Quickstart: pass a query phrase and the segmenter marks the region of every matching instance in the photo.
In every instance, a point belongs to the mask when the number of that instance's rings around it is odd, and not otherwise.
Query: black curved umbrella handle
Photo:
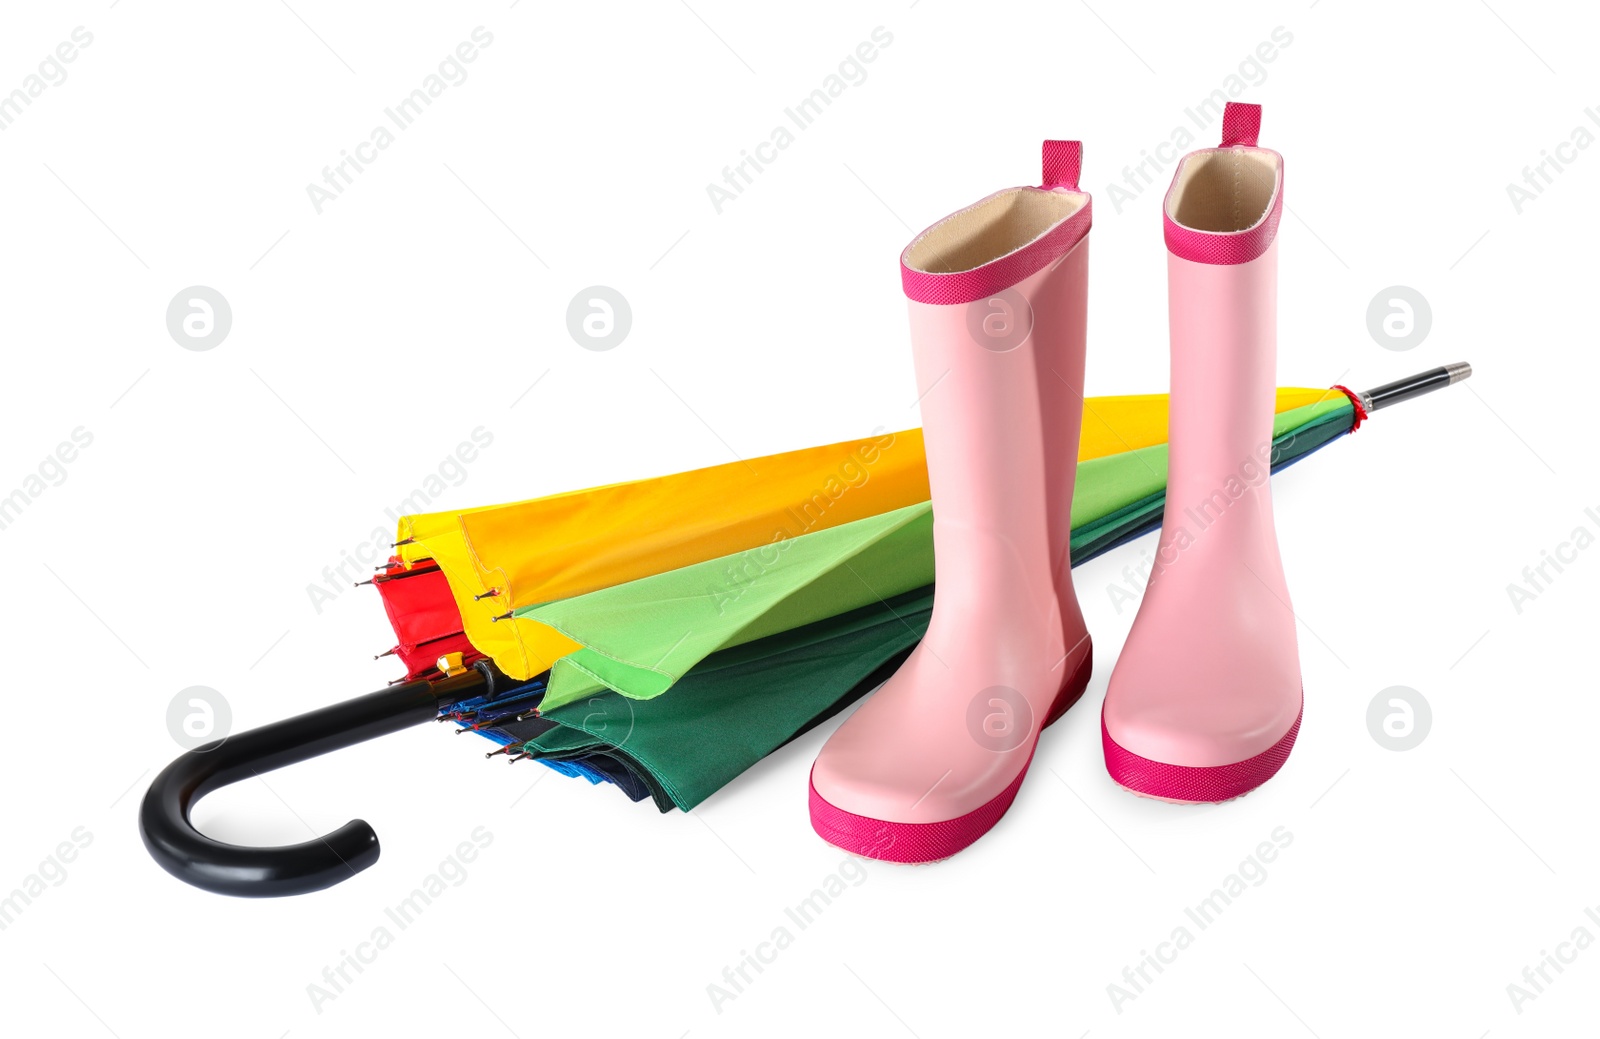
[[[478,694],[490,684],[484,672],[471,670],[450,678],[405,683],[215,741],[180,755],[154,779],[140,807],[140,829],[146,848],[161,867],[184,882],[215,893],[251,897],[295,895],[323,889],[348,879],[377,861],[380,851],[377,835],[364,820],[352,820],[329,834],[294,846],[250,847],[219,842],[200,833],[190,821],[190,812],[199,798],[220,787],[434,719],[443,706]]]

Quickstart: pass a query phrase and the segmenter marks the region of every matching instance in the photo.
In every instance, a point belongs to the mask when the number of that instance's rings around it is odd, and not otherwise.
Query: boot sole
[[[1005,789],[976,809],[952,819],[930,823],[906,823],[881,820],[851,813],[826,801],[809,782],[809,809],[813,830],[826,841],[853,854],[882,861],[909,864],[931,863],[949,858],[975,842],[995,826],[1011,806],[1028,771],[1039,741],[1037,737],[1022,770]],[[1082,697],[1092,674],[1093,645],[1071,679],[1060,689],[1041,729],[1049,727]]]
[[[1303,716],[1303,700],[1301,711],[1288,731],[1268,749],[1250,758],[1224,765],[1203,767],[1178,765],[1151,760],[1119,746],[1110,736],[1102,716],[1102,740],[1107,770],[1113,780],[1125,789],[1139,796],[1179,804],[1215,804],[1242,797],[1272,778],[1284,765],[1295,742]]]

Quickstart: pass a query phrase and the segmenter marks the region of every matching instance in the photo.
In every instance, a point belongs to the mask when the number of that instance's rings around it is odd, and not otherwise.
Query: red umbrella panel
[[[395,655],[407,669],[406,680],[438,674],[437,664],[441,657],[457,653],[463,655],[459,665],[469,667],[482,657],[464,634],[462,619],[443,572],[437,565],[424,565],[407,570],[395,559],[370,581],[378,591],[397,640],[396,646],[380,656]]]

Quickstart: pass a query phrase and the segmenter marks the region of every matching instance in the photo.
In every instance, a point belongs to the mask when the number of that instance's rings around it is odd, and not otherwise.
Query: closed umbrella
[[[280,848],[253,848],[216,842],[195,830],[188,817],[195,801],[217,787],[430,719],[453,718],[511,750],[592,782],[609,781],[664,808],[690,808],[777,747],[871,689],[921,637],[931,605],[931,513],[925,499],[903,504],[896,496],[917,495],[918,449],[896,456],[888,491],[873,496],[795,536],[777,536],[772,500],[760,494],[700,496],[699,508],[745,520],[740,538],[719,536],[717,524],[683,508],[687,528],[648,527],[649,553],[622,546],[638,528],[616,525],[584,502],[595,494],[638,511],[663,482],[643,481],[470,512],[410,518],[402,524],[401,555],[377,580],[401,642],[396,651],[414,674],[432,645],[451,645],[432,674],[206,745],[181,756],[158,775],[141,804],[140,825],[147,848],[162,867],[194,886],[235,895],[289,895],[331,886],[370,866],[379,857],[376,833],[359,819],[315,840]],[[1073,518],[1074,565],[1160,524],[1165,486],[1164,399],[1143,397],[1086,400],[1086,449],[1078,471]],[[1465,378],[1470,368],[1455,364],[1366,392],[1296,390],[1281,394],[1273,441],[1261,463],[1279,470],[1355,428],[1374,410]],[[568,551],[566,562],[543,561],[545,588],[567,586],[566,598],[525,592],[503,537],[489,538],[483,518],[539,504],[567,521],[585,548],[573,552],[542,528],[522,528],[541,548],[515,556],[520,562]],[[473,607],[499,595],[511,608],[477,625],[524,624],[509,646],[480,642],[470,621],[448,632]],[[528,639],[549,639],[550,666],[529,675]],[[836,445],[810,457],[796,487],[840,457]],[[583,563],[584,551],[613,560],[611,571]],[[897,445],[920,444],[920,438],[896,433]]]

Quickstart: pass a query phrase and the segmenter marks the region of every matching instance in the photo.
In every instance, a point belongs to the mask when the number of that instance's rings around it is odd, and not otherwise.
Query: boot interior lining
[[[1271,151],[1235,148],[1228,148],[1194,154],[1188,157],[1179,171],[1168,202],[1167,213],[1174,222],[1184,227],[1205,232],[1228,233],[1246,230],[1258,224],[1268,213],[1275,199],[1280,171],[1280,159]]]
[[[1082,209],[1089,199],[1085,194],[1030,188],[1016,188],[1000,193],[952,215],[928,230],[908,248],[904,261],[909,269],[932,274],[956,273],[971,270],[1010,254],[1034,241]]]

